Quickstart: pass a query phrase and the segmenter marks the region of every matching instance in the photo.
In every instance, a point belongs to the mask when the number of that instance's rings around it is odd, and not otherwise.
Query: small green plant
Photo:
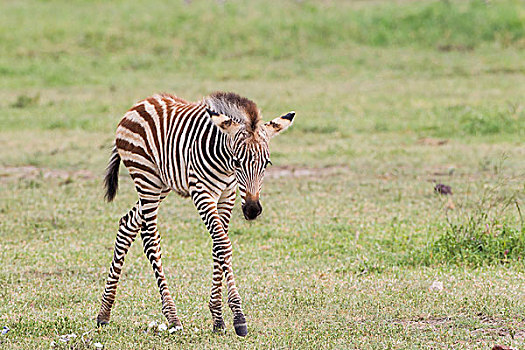
[[[475,266],[490,265],[513,262],[511,261],[523,262],[525,251],[525,227],[517,228],[508,226],[507,224],[491,223],[485,214],[478,218],[472,216],[467,222],[461,223],[455,223],[449,222],[448,226],[443,234],[431,244],[429,251],[430,256],[434,261],[439,262],[474,265]]]
[[[519,132],[525,125],[525,114],[521,113],[513,113],[509,110],[495,111],[490,111],[468,108],[466,108],[461,112],[459,121],[461,130],[470,135],[483,135],[494,134],[502,132],[510,133]]]
[[[26,95],[24,94],[25,95],[20,95],[18,96],[16,101],[10,105],[11,107],[16,108],[25,108],[37,105],[40,99],[40,94],[37,94],[33,96]]]
[[[498,177],[495,184],[483,183],[478,198],[466,198],[464,202],[458,205],[459,209],[455,213],[451,211],[448,202],[445,206],[447,211],[446,224],[440,225],[439,230],[443,232],[425,248],[416,253],[417,258],[410,260],[424,264],[465,264],[473,266],[504,264],[514,262],[522,264],[525,256],[525,228],[520,206],[520,190],[512,191],[505,191],[509,186],[511,180],[503,177],[500,172],[506,158],[504,154],[495,168],[495,173]],[[510,218],[514,216],[518,221],[515,225]]]

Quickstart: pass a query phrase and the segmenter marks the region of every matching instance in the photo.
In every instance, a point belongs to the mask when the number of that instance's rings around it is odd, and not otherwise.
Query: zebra
[[[255,102],[231,92],[214,92],[198,102],[190,102],[170,94],[158,94],[138,102],[125,114],[117,127],[115,144],[112,149],[104,180],[105,190],[105,199],[109,202],[115,198],[118,187],[118,176],[120,161],[126,166],[133,181],[138,195],[138,201],[119,221],[113,256],[102,298],[101,306],[97,318],[97,326],[108,324],[125,256],[139,231],[143,242],[143,250],[153,269],[161,297],[163,314],[167,318],[170,330],[183,330],[175,304],[168,288],[161,260],[160,235],[157,228],[157,215],[160,204],[172,190],[183,197],[191,197],[195,206],[212,238],[213,269],[211,294],[208,306],[212,314],[213,332],[224,332],[225,326],[222,314],[222,286],[224,277],[227,285],[227,300],[233,314],[235,331],[238,336],[246,336],[248,331],[239,293],[235,283],[232,265],[232,245],[227,233],[238,187],[241,198],[242,210],[245,219],[254,220],[262,213],[262,207],[259,200],[265,169],[271,163],[268,143],[271,138],[288,128],[293,121],[296,112],[291,112],[264,123]]]

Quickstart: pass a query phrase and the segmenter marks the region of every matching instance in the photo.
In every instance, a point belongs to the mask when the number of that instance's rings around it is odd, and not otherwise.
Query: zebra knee
[[[128,231],[133,232],[137,232],[141,226],[142,222],[141,216],[138,212],[137,208],[135,207],[119,219],[119,228],[124,228]]]

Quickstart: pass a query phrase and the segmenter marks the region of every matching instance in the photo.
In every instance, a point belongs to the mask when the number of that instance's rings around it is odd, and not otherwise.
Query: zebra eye
[[[233,160],[235,167],[240,168],[241,166],[241,165],[238,159],[234,158]]]
[[[268,165],[273,165],[273,163],[269,160],[268,160],[265,165],[265,169]]]

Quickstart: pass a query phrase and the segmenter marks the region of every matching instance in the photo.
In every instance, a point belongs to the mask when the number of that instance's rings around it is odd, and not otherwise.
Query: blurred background
[[[525,2],[518,0],[482,1],[341,0],[325,1],[45,1],[7,0],[0,3],[0,299],[0,325],[10,328],[0,339],[0,346],[31,348],[57,340],[60,335],[75,333],[79,336],[60,345],[88,349],[97,341],[109,348],[195,347],[344,348],[486,348],[500,342],[518,348],[525,346],[524,250],[525,100]],[[109,264],[118,220],[137,199],[131,182],[121,167],[121,190],[115,203],[103,204],[101,181],[119,120],[136,101],[159,92],[170,92],[193,102],[216,90],[234,91],[257,102],[266,121],[294,109],[298,114],[292,128],[271,142],[273,166],[268,172],[261,200],[266,211],[256,223],[246,223],[236,207],[231,227],[237,283],[245,304],[251,334],[242,345],[230,331],[224,338],[213,337],[207,304],[211,273],[211,241],[191,202],[171,195],[161,208],[159,220],[165,270],[187,332],[176,338],[147,329],[150,320],[163,321],[153,274],[138,241],[127,258],[110,327],[103,331],[92,330]]]

